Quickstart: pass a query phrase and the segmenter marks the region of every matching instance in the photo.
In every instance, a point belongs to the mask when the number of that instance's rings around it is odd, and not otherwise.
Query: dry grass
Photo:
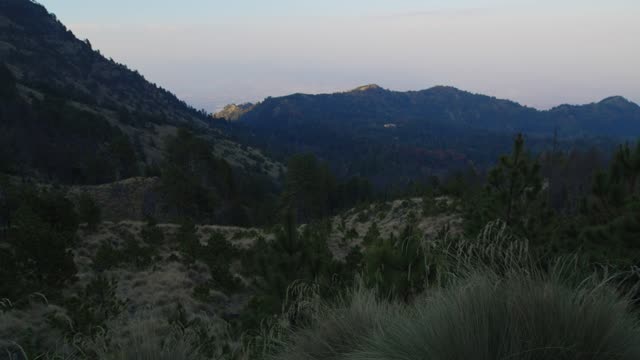
[[[618,294],[612,281],[598,276],[577,277],[565,271],[569,267],[566,263],[547,272],[524,268],[516,269],[502,275],[484,268],[459,276],[445,288],[432,288],[413,304],[399,305],[377,297],[374,292],[360,290],[353,293],[347,300],[321,308],[312,325],[296,332],[290,337],[283,349],[274,359],[337,360],[401,360],[452,360],[461,359],[491,360],[500,359],[533,360],[557,359],[628,360],[640,358],[640,328],[637,315],[632,309],[629,298]]]
[[[392,235],[397,237],[407,224],[415,221],[415,228],[423,234],[425,239],[435,238],[439,231],[447,226],[450,236],[455,236],[461,233],[462,218],[456,214],[441,214],[433,216],[422,216],[422,199],[416,198],[406,200],[397,200],[389,202],[373,204],[361,209],[353,209],[337,216],[332,219],[332,231],[329,242],[329,246],[333,254],[339,259],[343,259],[353,246],[362,244],[363,239],[373,224],[377,225],[381,238],[388,238]],[[358,235],[354,238],[350,239],[346,242],[344,240],[350,232]],[[449,201],[444,198],[439,201]]]
[[[412,303],[400,305],[378,297],[373,290],[356,290],[345,300],[321,307],[310,326],[300,329],[291,336],[275,359],[411,360],[500,359],[529,360],[564,359],[623,360],[640,359],[640,325],[630,297],[619,292],[620,280],[624,278],[601,269],[585,268],[578,258],[547,260],[552,266],[542,268],[525,240],[514,238],[503,223],[495,222],[488,225],[474,241],[445,237],[430,243],[431,251],[445,255],[443,266],[445,275]]]

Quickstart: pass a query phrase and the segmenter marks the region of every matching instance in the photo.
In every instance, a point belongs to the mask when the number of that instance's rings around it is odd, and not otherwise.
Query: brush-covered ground
[[[117,221],[105,220],[94,226],[81,223],[72,252],[77,271],[74,281],[62,290],[61,300],[52,301],[46,293],[35,292],[21,299],[3,299],[0,315],[0,338],[16,359],[23,351],[31,356],[56,349],[64,352],[71,351],[70,336],[90,342],[95,347],[95,341],[131,340],[130,335],[141,328],[159,334],[171,334],[178,329],[193,331],[197,322],[199,335],[210,339],[223,337],[225,346],[246,346],[242,337],[253,338],[233,324],[240,323],[244,313],[262,289],[261,271],[244,266],[253,267],[261,245],[275,243],[282,232],[281,226],[268,229],[210,225],[156,223],[152,221]],[[438,213],[428,213],[422,198],[411,198],[360,206],[349,210],[320,223],[297,226],[300,241],[304,241],[305,230],[321,227],[327,249],[336,263],[345,263],[348,254],[362,253],[369,238],[398,238],[409,223],[426,239],[434,238],[443,231],[458,234],[461,221],[451,200],[444,198],[432,199],[439,209]],[[132,179],[119,183],[97,187],[70,188],[68,198],[77,199],[82,194],[90,193],[102,207],[109,218],[136,213],[126,202],[116,206],[112,196],[115,188],[129,195],[131,205],[143,198],[143,189],[155,180]]]
[[[487,225],[476,239],[464,239],[452,230],[445,236],[434,233],[421,238],[421,245],[429,249],[422,260],[438,264],[437,275],[428,279],[409,273],[404,274],[429,284],[426,290],[412,294],[409,301],[385,295],[384,285],[371,287],[364,271],[349,288],[328,300],[317,282],[291,283],[281,312],[263,321],[257,330],[238,333],[233,318],[243,312],[255,291],[241,269],[242,261],[234,262],[229,269],[246,285],[240,290],[213,289],[211,269],[204,263],[189,264],[184,261],[188,255],[170,240],[160,246],[151,263],[145,266],[119,265],[99,274],[95,268],[96,256],[102,244],[111,242],[117,250],[133,238],[143,246],[150,224],[126,221],[118,223],[106,222],[90,233],[81,232],[82,244],[74,252],[80,280],[67,292],[81,294],[89,283],[102,276],[108,276],[114,284],[103,296],[111,296],[110,304],[123,310],[110,317],[90,336],[67,337],[59,322],[72,322],[70,314],[78,310],[47,303],[43,295],[35,294],[29,299],[30,306],[19,310],[6,303],[2,315],[2,335],[7,349],[6,360],[27,358],[27,348],[16,341],[42,340],[37,345],[49,349],[40,359],[269,359],[278,360],[301,359],[527,359],[637,359],[640,354],[640,326],[629,280],[637,274],[596,270],[577,256],[545,260],[534,253],[526,240],[515,237],[504,223],[496,222]],[[374,205],[359,211],[353,210],[332,219],[370,227],[376,219],[385,218],[389,235],[414,211],[420,211],[422,202],[414,199]],[[203,246],[212,246],[211,239],[217,238],[238,249],[252,249],[257,237],[276,241],[277,235],[264,230],[198,225],[193,233]],[[170,224],[152,225],[167,239],[179,239],[182,226]],[[420,218],[421,225],[451,226],[451,214]],[[337,240],[336,249],[363,244],[366,239],[354,238],[344,242],[341,231],[333,231],[332,238]],[[208,287],[208,295],[198,294],[197,288]],[[375,216],[364,222],[366,212]],[[372,212],[384,208],[388,213]],[[395,213],[397,222],[390,220]],[[15,334],[29,334],[30,338]]]
[[[640,353],[638,210],[638,169],[630,166],[640,163],[640,148],[621,147],[607,171],[594,174],[590,190],[572,193],[562,179],[543,180],[539,163],[525,152],[522,137],[516,138],[513,154],[503,156],[478,187],[455,176],[451,182],[412,191],[389,202],[365,196],[367,187],[357,181],[334,187],[326,167],[306,155],[291,162],[278,206],[269,209],[278,220],[263,228],[248,228],[147,219],[143,221],[130,214],[145,214],[145,191],[132,191],[131,199],[120,204],[112,193],[122,189],[144,189],[146,180],[104,187],[64,190],[40,186],[19,187],[5,193],[0,233],[9,240],[0,242],[0,295],[0,319],[1,359],[271,359],[276,360],[299,359],[437,359],[639,359]],[[192,210],[196,216],[217,215],[210,207],[190,203],[203,198],[196,192],[174,210]],[[343,201],[349,195],[356,205],[347,211]],[[179,186],[170,195],[191,189],[187,186]]]

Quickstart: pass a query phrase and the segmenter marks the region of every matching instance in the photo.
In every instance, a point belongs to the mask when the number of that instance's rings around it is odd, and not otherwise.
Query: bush
[[[110,241],[103,242],[99,247],[93,261],[93,270],[100,272],[111,269],[121,264],[130,264],[140,269],[147,267],[152,263],[154,256],[156,256],[157,250],[155,247],[145,244],[140,243],[132,234],[123,231],[120,235],[124,238],[124,243],[122,247],[118,248]]]
[[[127,314],[125,316],[115,319],[110,323],[109,330],[104,332],[81,344],[84,353],[81,359],[112,360],[145,360],[149,359],[160,360],[188,360],[204,359],[194,343],[197,339],[193,334],[182,331],[178,328],[174,328],[150,314],[139,314],[133,315]]]
[[[364,277],[368,286],[378,288],[383,295],[395,296],[408,300],[424,289],[427,284],[429,269],[427,261],[425,245],[420,233],[415,226],[407,225],[397,239],[393,234],[387,238],[376,238],[369,243],[363,252]]]
[[[334,306],[325,306],[315,315],[316,321],[313,327],[301,330],[294,333],[285,347],[276,359],[280,360],[317,359],[340,359],[351,352],[365,342],[368,338],[376,333],[377,329],[392,321],[392,318],[401,316],[403,312],[402,307],[396,304],[378,300],[373,292],[359,288],[350,294],[349,298],[343,298]]]
[[[101,329],[105,328],[108,321],[123,312],[126,306],[126,302],[117,296],[117,280],[109,278],[101,274],[93,279],[77,294],[73,297],[67,300],[66,308],[69,309],[69,315],[73,325],[72,330],[74,333],[89,334],[94,334]]]
[[[161,246],[164,242],[164,234],[162,230],[157,225],[156,221],[150,218],[145,226],[141,231],[141,236],[145,243],[150,246]]]
[[[8,196],[9,229],[0,234],[7,237],[0,246],[0,280],[8,279],[7,283],[0,283],[0,293],[3,297],[20,298],[29,293],[46,291],[48,295],[56,294],[62,286],[75,280],[76,268],[71,250],[76,240],[77,218],[72,203],[59,192],[39,190],[34,187],[25,186]]]
[[[180,337],[175,338],[163,339],[158,336],[147,336],[148,334],[141,336],[134,334],[129,343],[111,347],[105,349],[101,349],[98,359],[103,360],[184,360],[204,359],[190,344]]]
[[[185,220],[181,225],[176,236],[176,243],[178,244],[180,251],[183,256],[183,260],[187,263],[193,263],[198,257],[200,253],[202,246],[198,237],[196,227],[192,220]]]
[[[132,264],[138,268],[144,268],[151,265],[153,258],[156,254],[157,249],[151,246],[146,245],[139,242],[134,236],[125,239],[125,245],[121,253],[125,261]]]
[[[90,230],[95,230],[101,221],[101,210],[92,197],[86,193],[82,193],[78,200],[78,213],[79,221],[87,224],[87,228]]]
[[[95,271],[100,272],[111,269],[119,264],[123,261],[121,251],[115,248],[110,241],[106,241],[101,243],[99,247],[93,260],[93,264],[92,266]]]
[[[209,267],[212,279],[212,283],[217,287],[225,291],[235,291],[241,287],[242,283],[238,277],[231,273],[231,266],[233,259],[238,256],[239,250],[226,240],[225,235],[217,231],[210,235],[210,237],[206,246],[200,246],[199,258]]]
[[[478,275],[470,277],[451,289],[438,292],[417,306],[410,318],[398,319],[389,324],[385,332],[377,335],[364,349],[353,354],[352,359],[385,359],[402,357],[406,359],[593,359],[640,359],[640,332],[626,300],[618,298],[612,289],[596,285],[571,287],[554,280],[517,275],[498,280],[491,275]]]
[[[489,271],[481,271],[469,274],[446,289],[437,289],[402,311],[377,304],[373,306],[361,302],[361,296],[353,298],[351,307],[337,307],[317,316],[318,321],[311,327],[293,335],[286,348],[277,359],[425,359],[435,360],[464,359],[486,360],[503,359],[621,359],[640,359],[640,330],[628,298],[617,295],[610,283],[598,281],[594,277],[578,282],[560,266],[546,274],[522,270],[501,276]]]

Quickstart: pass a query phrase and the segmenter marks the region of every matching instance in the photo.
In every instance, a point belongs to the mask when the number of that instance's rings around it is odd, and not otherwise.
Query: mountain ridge
[[[331,98],[354,102],[353,106],[363,106],[361,98],[367,98],[379,108],[389,110],[385,101],[394,101],[398,102],[389,117],[397,116],[406,117],[405,113],[398,114],[398,108],[403,106],[407,108],[419,106],[428,106],[432,109],[420,109],[424,114],[428,114],[435,107],[441,107],[440,111],[458,111],[462,107],[473,112],[475,105],[487,106],[515,112],[534,119],[510,119],[521,123],[511,127],[515,130],[527,133],[552,132],[557,127],[564,131],[563,135],[568,136],[582,132],[567,126],[561,117],[566,109],[581,110],[592,108],[593,111],[599,111],[598,106],[608,106],[627,113],[619,115],[636,122],[633,133],[640,135],[640,106],[622,96],[613,96],[605,98],[599,101],[586,104],[564,104],[545,110],[536,109],[512,100],[467,91],[451,86],[440,85],[421,90],[401,91],[389,90],[374,84],[367,84],[346,92],[339,92],[323,94],[305,94],[299,93],[277,97],[269,97],[262,101],[243,108],[242,113],[235,113],[233,120],[253,122],[265,117],[264,110],[259,108],[278,102],[280,114],[287,109],[298,115],[306,117],[312,117],[304,108],[294,109],[291,108],[310,105],[314,102],[324,102]],[[586,133],[591,135],[629,136],[629,131],[620,131],[616,133],[615,129],[603,129],[599,126],[598,130],[605,130],[604,134],[597,134],[594,129],[586,129]],[[482,130],[494,130],[499,131],[502,124],[484,127],[478,126]],[[547,122],[547,129],[539,129],[534,122]],[[220,112],[213,116],[217,118],[225,118],[224,114]],[[328,109],[323,109],[313,109],[331,113]],[[532,128],[527,128],[525,122],[529,122]],[[415,117],[423,114],[411,114]],[[598,119],[590,118],[592,122]],[[260,112],[259,116],[253,113]]]
[[[214,112],[210,115],[217,119],[226,119],[224,116],[224,109],[228,107],[237,107],[245,109],[261,104],[265,99],[276,99],[287,98],[293,96],[310,96],[308,97],[327,95],[350,94],[371,90],[378,90],[383,92],[405,94],[419,93],[440,92],[448,91],[452,93],[457,93],[481,96],[501,101],[504,101],[519,105],[524,108],[532,109],[541,112],[546,112],[567,106],[584,106],[594,104],[604,104],[613,102],[625,104],[635,107],[640,107],[640,105],[624,96],[620,95],[613,95],[588,103],[564,103],[553,106],[547,109],[541,109],[533,106],[527,105],[511,99],[469,91],[450,85],[436,85],[423,89],[402,91],[385,88],[377,84],[367,84],[345,91],[337,91],[329,93],[294,93],[286,95],[265,98],[261,101],[240,103],[231,103],[226,105],[222,110]]]
[[[363,85],[360,90],[317,95],[301,94],[267,98],[236,117],[232,123],[217,122],[236,137],[281,159],[298,152],[311,152],[327,161],[337,173],[346,176],[363,176],[376,179],[381,183],[395,182],[394,177],[406,181],[470,167],[480,169],[490,166],[495,158],[508,151],[514,135],[523,132],[534,151],[545,151],[552,148],[555,140],[560,141],[564,147],[597,145],[609,150],[610,144],[640,136],[640,107],[623,97],[610,97],[596,103],[581,105],[566,105],[547,110],[540,110],[520,104],[514,101],[465,91],[451,86],[437,86],[423,90],[402,92],[384,89],[377,86]]]

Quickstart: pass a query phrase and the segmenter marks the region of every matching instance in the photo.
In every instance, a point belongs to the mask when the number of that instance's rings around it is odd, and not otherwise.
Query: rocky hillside
[[[213,114],[213,119],[220,119],[230,121],[235,121],[251,110],[255,105],[251,103],[239,104],[241,105],[234,104],[230,104],[226,106],[220,111]]]

